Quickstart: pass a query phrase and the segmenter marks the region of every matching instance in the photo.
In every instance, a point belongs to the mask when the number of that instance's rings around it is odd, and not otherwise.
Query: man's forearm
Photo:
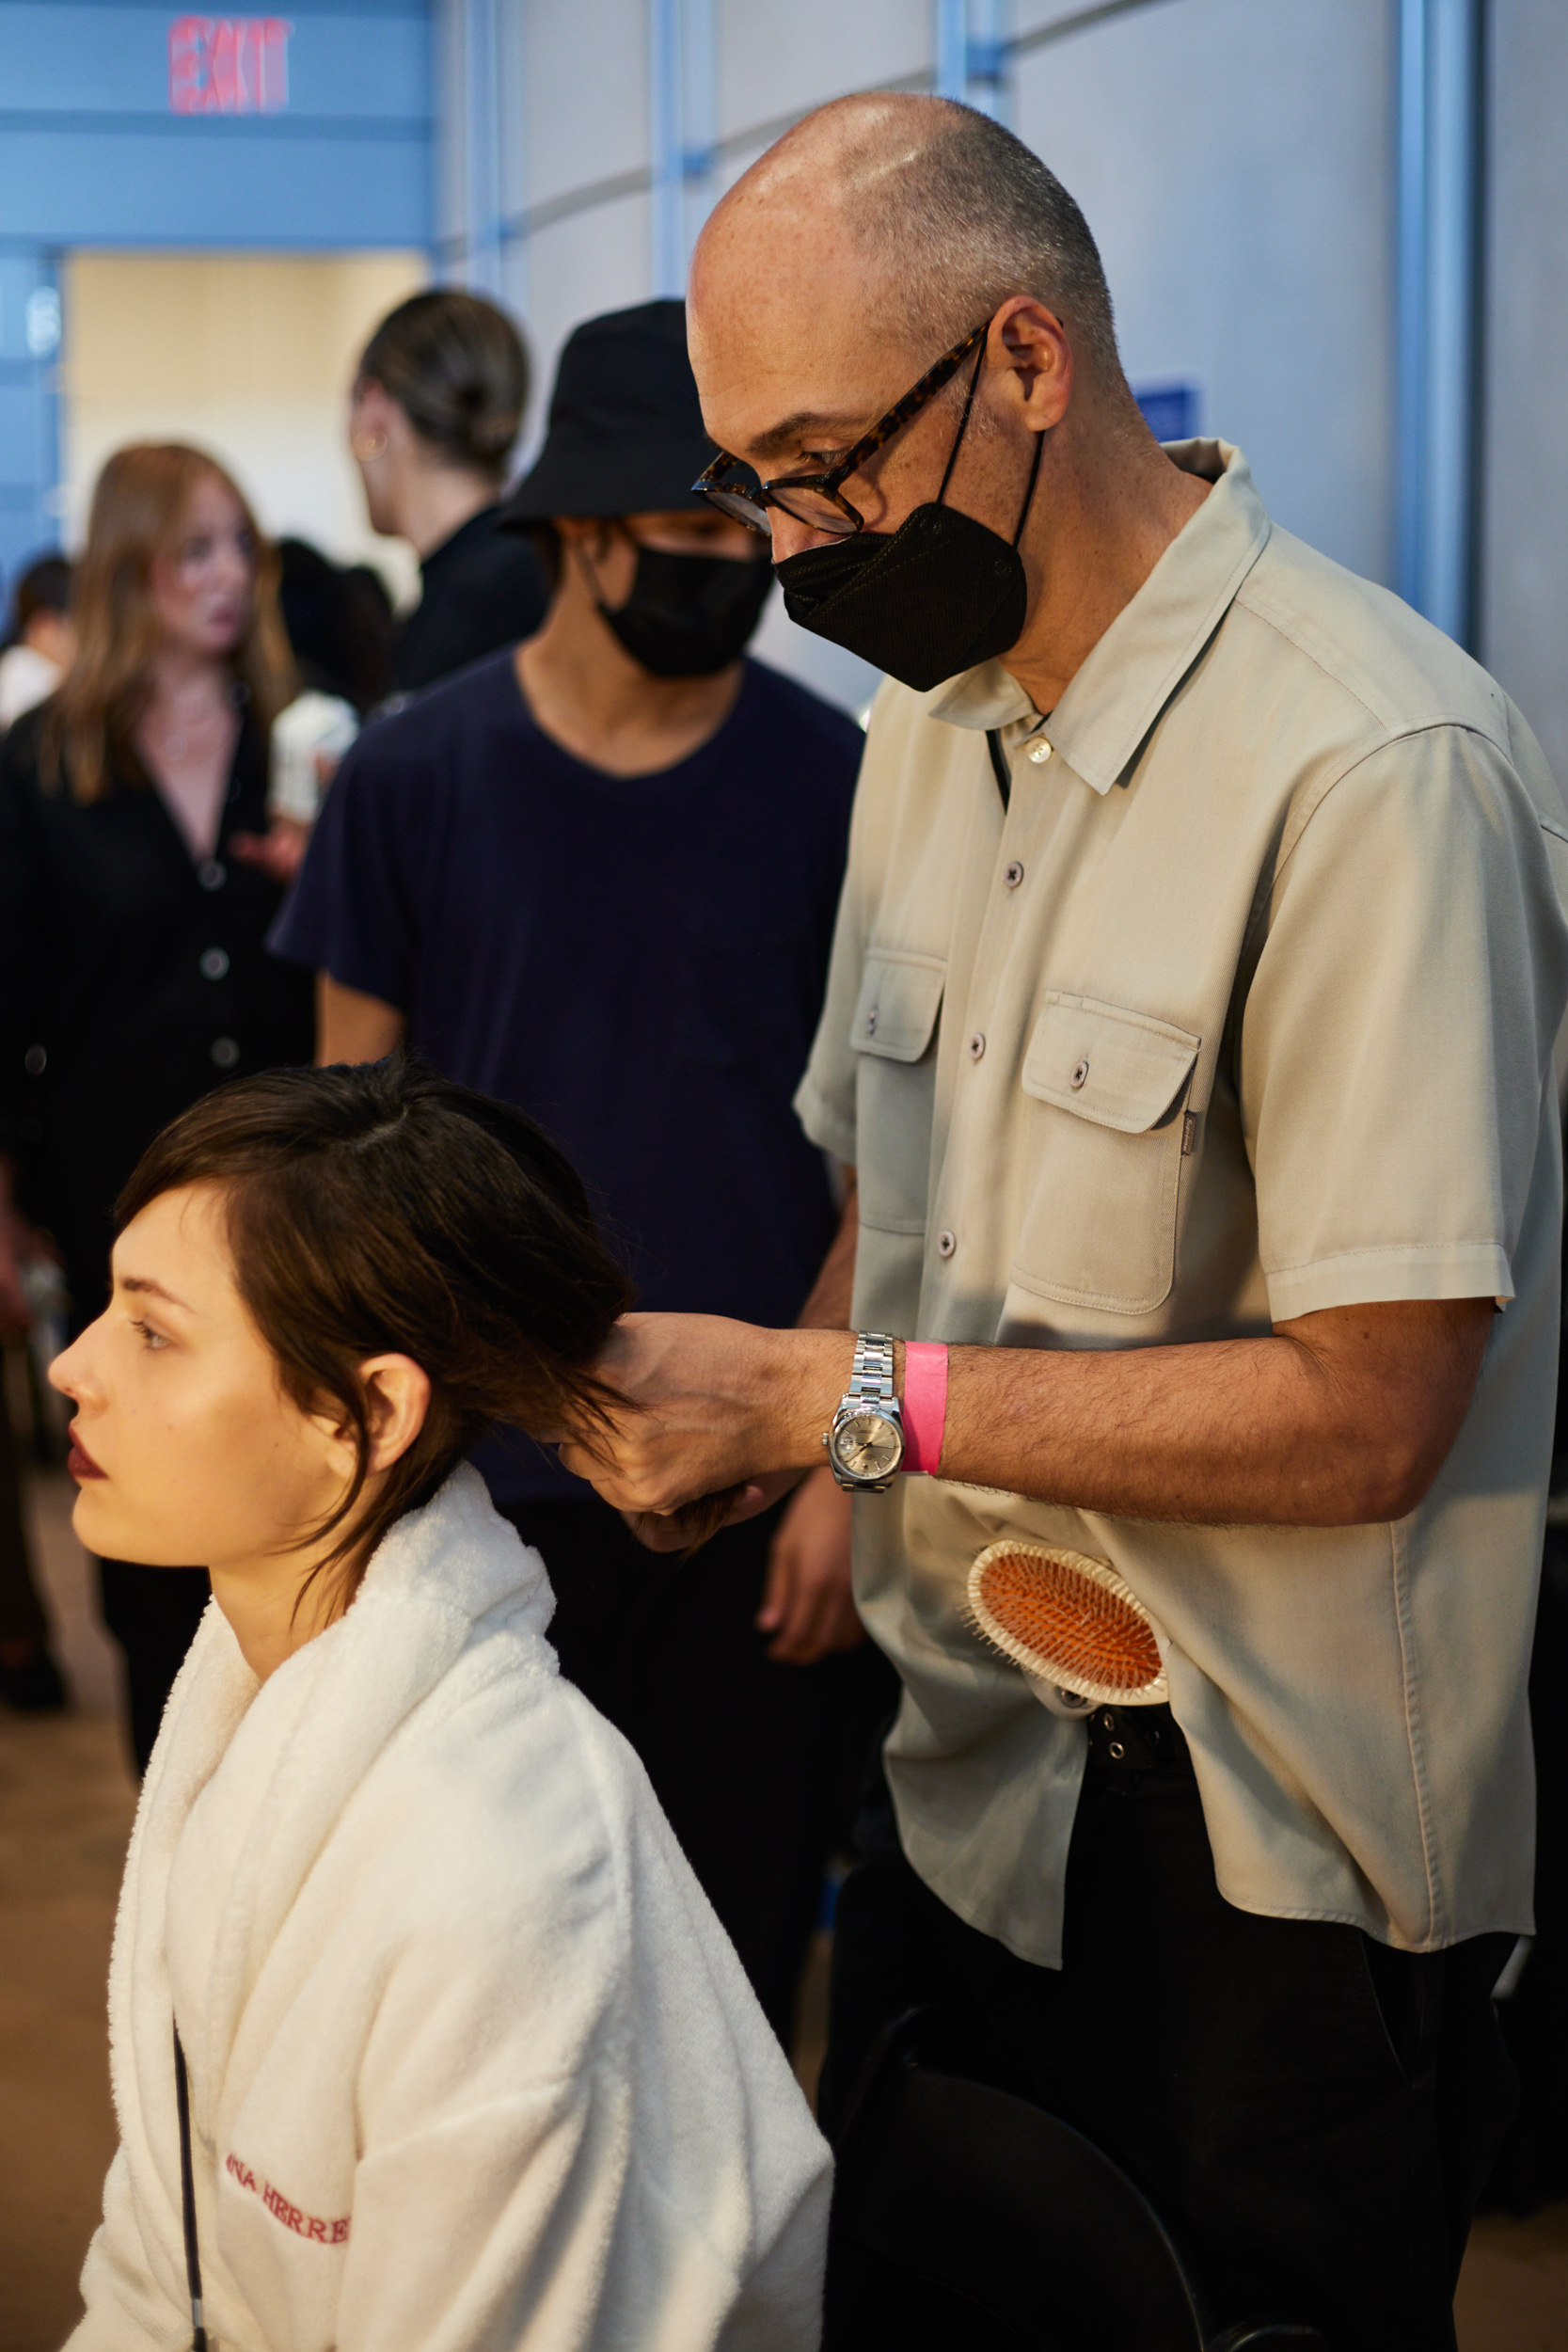
[[[1274,1337],[1105,1353],[960,1348],[950,1355],[948,1416],[941,1475],[1114,1515],[1202,1524],[1362,1524],[1398,1518],[1416,1506],[1441,1467],[1467,1408],[1494,1311],[1488,1300],[1407,1304],[1311,1316]]]
[[[846,1329],[849,1327],[858,1232],[858,1192],[854,1169],[847,1170],[847,1196],[839,1228],[813,1289],[799,1316],[797,1328]]]
[[[1416,1505],[1441,1466],[1466,1412],[1494,1314],[1491,1300],[1389,1303],[1314,1313],[1259,1338],[1119,1351],[956,1347],[950,1351],[947,1423],[940,1468],[942,1476],[1111,1515],[1212,1524],[1360,1524],[1400,1518]],[[606,1455],[567,1445],[567,1462],[621,1508],[663,1512],[745,1480],[820,1463],[822,1432],[847,1382],[852,1342],[845,1328],[771,1332],[714,1318],[634,1314],[623,1323],[601,1365],[607,1378],[641,1409],[623,1420]]]

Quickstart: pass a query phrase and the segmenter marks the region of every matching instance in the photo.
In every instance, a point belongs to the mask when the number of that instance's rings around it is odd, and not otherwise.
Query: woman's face
[[[173,548],[154,558],[151,577],[152,597],[166,646],[200,658],[216,659],[235,651],[250,622],[255,586],[255,548],[240,503],[229,488],[214,477],[202,477],[190,496]]]
[[[50,1380],[75,1404],[69,1467],[80,1488],[72,1524],[85,1546],[97,1554],[143,1564],[236,1568],[290,1546],[333,1509],[353,1469],[353,1444],[332,1416],[306,1416],[284,1391],[273,1359],[235,1286],[219,1188],[199,1184],[161,1195],[134,1219],[114,1246],[112,1298],[106,1311],[51,1366]]]

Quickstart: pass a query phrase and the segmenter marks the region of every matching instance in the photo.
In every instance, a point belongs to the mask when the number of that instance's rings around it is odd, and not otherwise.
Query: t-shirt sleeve
[[[401,762],[386,739],[398,726],[395,719],[367,732],[342,761],[328,791],[299,876],[267,942],[277,956],[328,974],[336,981],[410,1013],[420,932],[418,880],[425,862],[409,796],[402,788]]]
[[[1331,788],[1282,859],[1242,1025],[1239,1076],[1243,1113],[1256,1179],[1260,1257],[1275,1322],[1335,1306],[1389,1300],[1513,1295],[1512,1263],[1541,1146],[1553,1045],[1568,996],[1568,938],[1537,813],[1503,753],[1473,731],[1446,725],[1383,746]]]

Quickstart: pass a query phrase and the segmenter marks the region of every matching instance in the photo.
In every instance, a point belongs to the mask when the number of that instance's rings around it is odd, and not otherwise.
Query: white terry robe
[[[216,1605],[209,1609],[170,1697],[130,1845],[109,1978],[112,2070],[121,2137],[82,2280],[87,2308],[69,2352],[171,2352],[190,2344],[172,2039],[177,2012],[191,2081],[196,2191],[207,2326],[221,2352],[807,2352],[817,2344],[830,2161],[785,2061],[629,1747],[560,1675],[544,1632],[554,1604],[542,1562],[495,1513],[479,1475],[466,1466],[382,1542],[346,1614],[259,1686]]]

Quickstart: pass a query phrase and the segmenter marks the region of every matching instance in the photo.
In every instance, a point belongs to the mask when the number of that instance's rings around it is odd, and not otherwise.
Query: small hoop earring
[[[356,443],[354,454],[359,459],[365,461],[372,460],[385,453],[388,445],[388,437],[385,432],[377,432],[363,437]]]

